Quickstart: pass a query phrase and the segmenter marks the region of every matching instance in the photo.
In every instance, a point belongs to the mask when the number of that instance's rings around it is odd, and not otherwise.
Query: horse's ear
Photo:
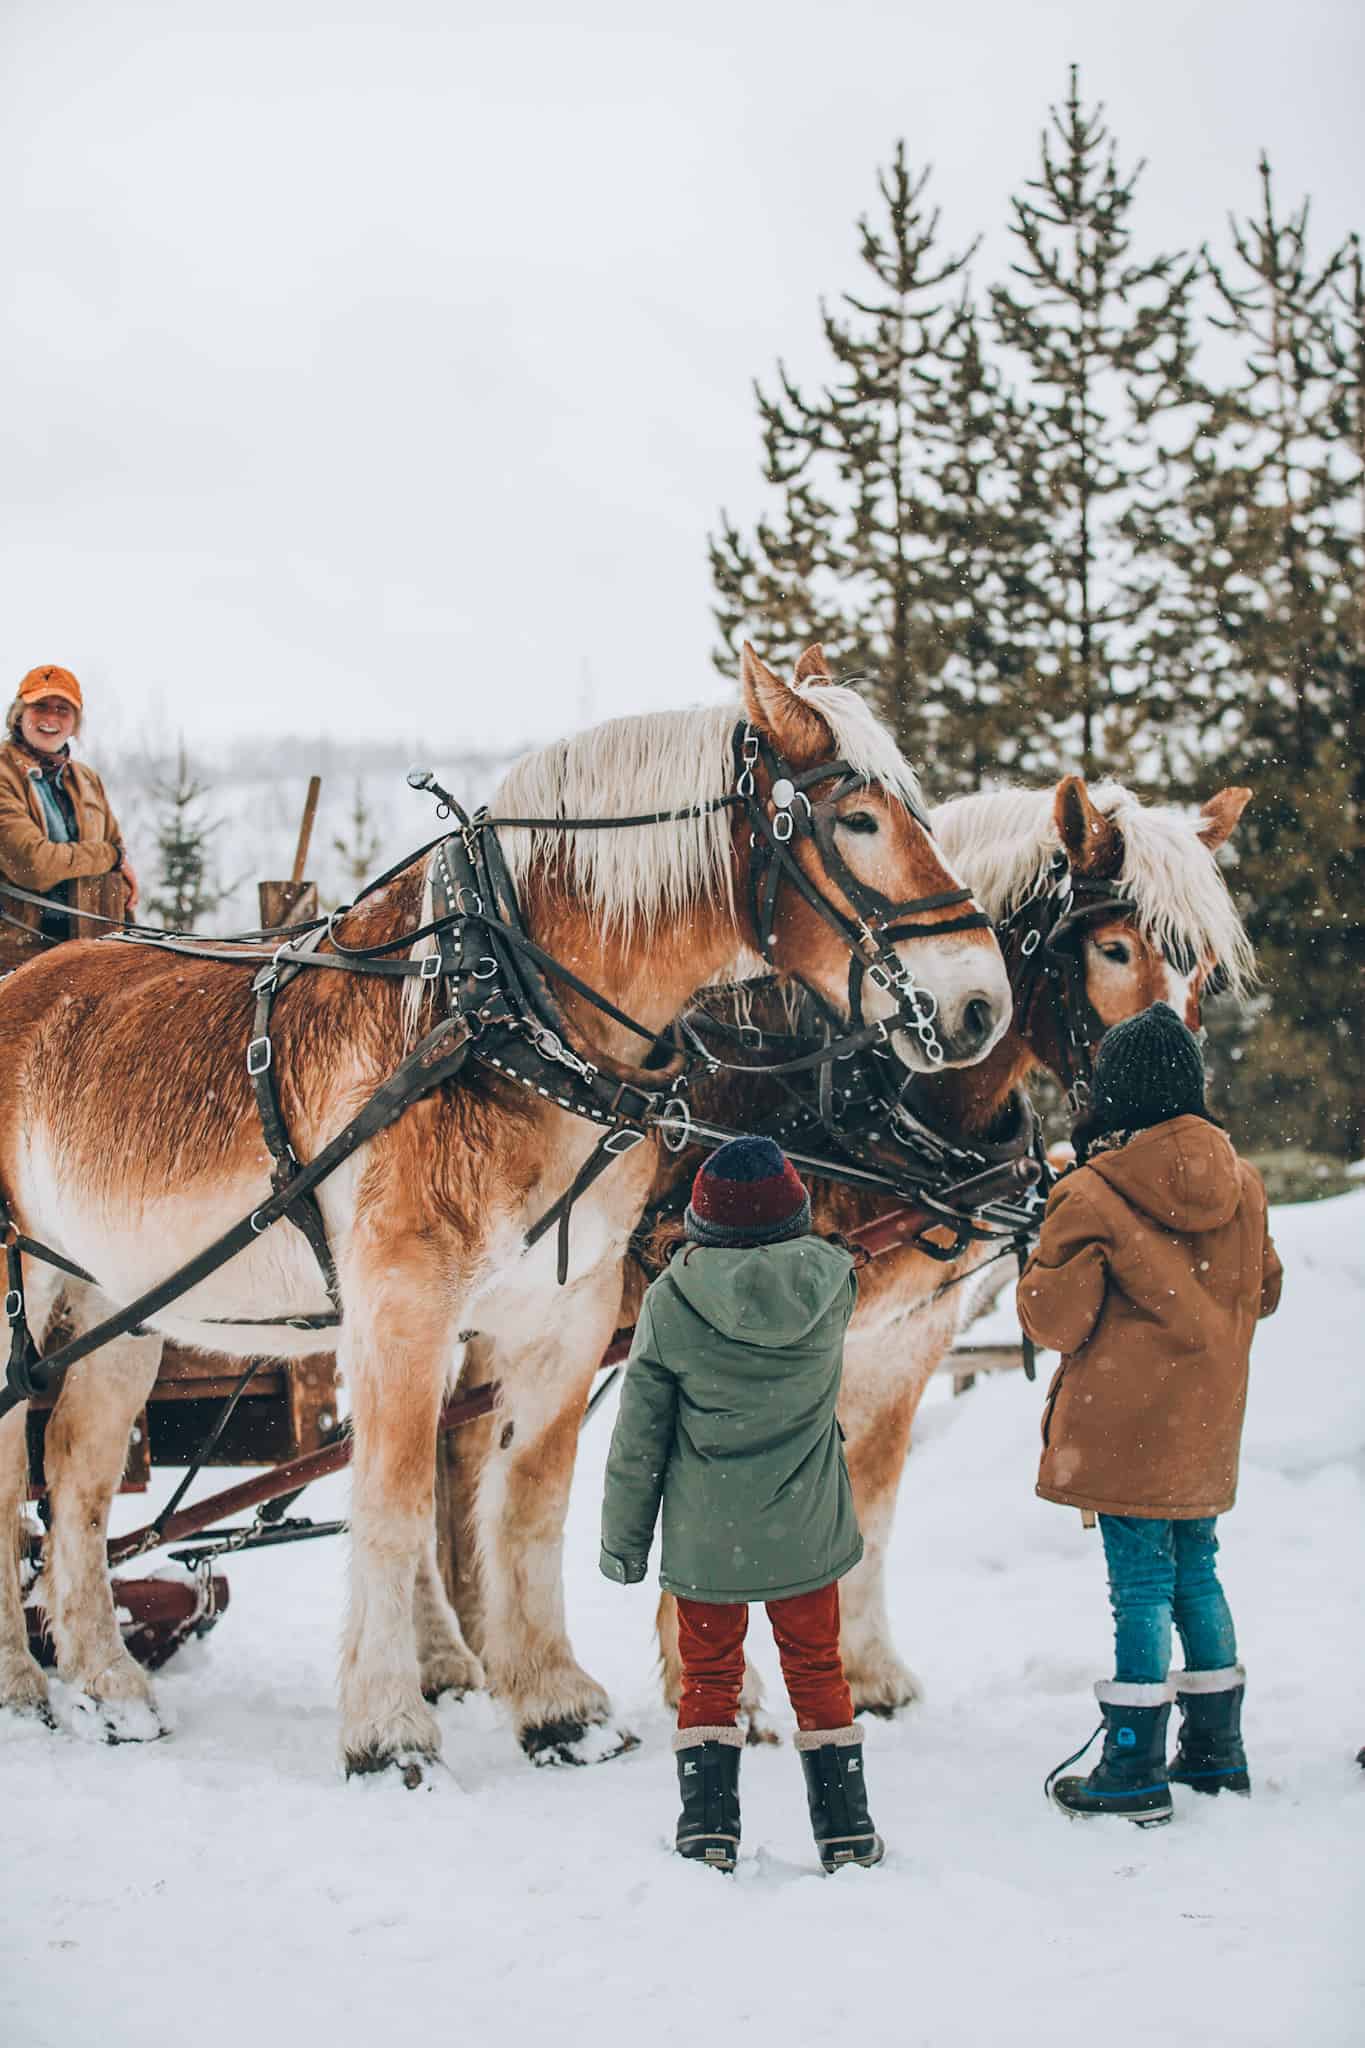
[[[1229,839],[1252,795],[1252,791],[1246,787],[1230,786],[1218,791],[1202,806],[1198,831],[1200,838],[1211,851],[1215,851]]]
[[[813,767],[830,754],[833,732],[809,704],[769,670],[746,641],[741,652],[740,677],[744,708],[750,724],[766,733],[781,757],[795,768]]]
[[[1054,801],[1054,821],[1059,839],[1066,852],[1073,873],[1108,879],[1118,872],[1122,858],[1122,837],[1114,823],[1093,805],[1082,777],[1071,774],[1057,785]]]
[[[804,650],[797,662],[794,674],[794,684],[830,684],[832,679],[823,648],[818,642]]]

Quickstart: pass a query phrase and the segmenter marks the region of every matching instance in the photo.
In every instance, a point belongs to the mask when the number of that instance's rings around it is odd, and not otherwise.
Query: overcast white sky
[[[1149,157],[1140,217],[1148,247],[1195,242],[1254,201],[1256,151],[1269,147],[1286,197],[1311,192],[1323,248],[1361,220],[1365,8],[1356,0],[975,0],[975,5],[747,0],[547,6],[239,0],[147,6],[6,0],[0,8],[0,169],[6,322],[1,379],[0,688],[42,660],[73,667],[92,698],[92,737],[124,735],[155,721],[198,737],[241,731],[519,741],[622,710],[714,693],[705,537],[722,504],[744,515],[760,501],[750,380],[782,354],[807,373],[820,367],[815,300],[856,281],[853,226],[897,137],[931,161],[949,238],[996,230],[976,269],[981,283],[1004,267],[1006,199],[1034,164],[1039,128],[1077,58],[1087,96],[1106,99],[1126,157]]]

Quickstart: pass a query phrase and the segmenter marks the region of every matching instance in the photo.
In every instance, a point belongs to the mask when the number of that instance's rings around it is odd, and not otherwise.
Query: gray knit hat
[[[1084,1135],[1093,1138],[1119,1131],[1138,1131],[1182,1115],[1206,1116],[1204,1064],[1198,1041],[1169,1005],[1160,1002],[1110,1029],[1101,1040],[1095,1059],[1091,1109],[1083,1125]]]

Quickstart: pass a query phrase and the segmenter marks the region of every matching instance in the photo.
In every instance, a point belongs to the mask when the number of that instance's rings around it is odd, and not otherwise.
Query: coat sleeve
[[[102,874],[113,869],[119,857],[119,847],[105,840],[53,843],[32,815],[24,791],[0,781],[0,872],[21,888],[45,894],[63,882],[78,877]]]
[[[1103,1220],[1075,1178],[1069,1177],[1052,1193],[1038,1244],[1019,1280],[1016,1299],[1019,1318],[1028,1336],[1039,1345],[1067,1354],[1077,1351],[1093,1333],[1104,1299],[1108,1270]]]
[[[1269,1232],[1267,1219],[1264,1225],[1264,1235],[1262,1273],[1259,1313],[1261,1318],[1268,1317],[1276,1311],[1280,1301],[1283,1276],[1282,1264]]]
[[[605,1576],[623,1585],[644,1579],[675,1430],[678,1390],[676,1377],[654,1356],[652,1322],[646,1302],[633,1340],[606,1468],[602,1518],[600,1568]]]

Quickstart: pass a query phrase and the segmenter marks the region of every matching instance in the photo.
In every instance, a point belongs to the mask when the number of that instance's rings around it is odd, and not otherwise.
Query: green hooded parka
[[[754,1249],[687,1246],[645,1293],[607,1464],[602,1525],[601,1570],[619,1584],[643,1580],[660,1505],[663,1511],[662,1586],[679,1596],[710,1603],[769,1601],[816,1590],[852,1570],[863,1551],[836,1414],[844,1335],[858,1292],[850,1253],[818,1237],[809,1235]]]

